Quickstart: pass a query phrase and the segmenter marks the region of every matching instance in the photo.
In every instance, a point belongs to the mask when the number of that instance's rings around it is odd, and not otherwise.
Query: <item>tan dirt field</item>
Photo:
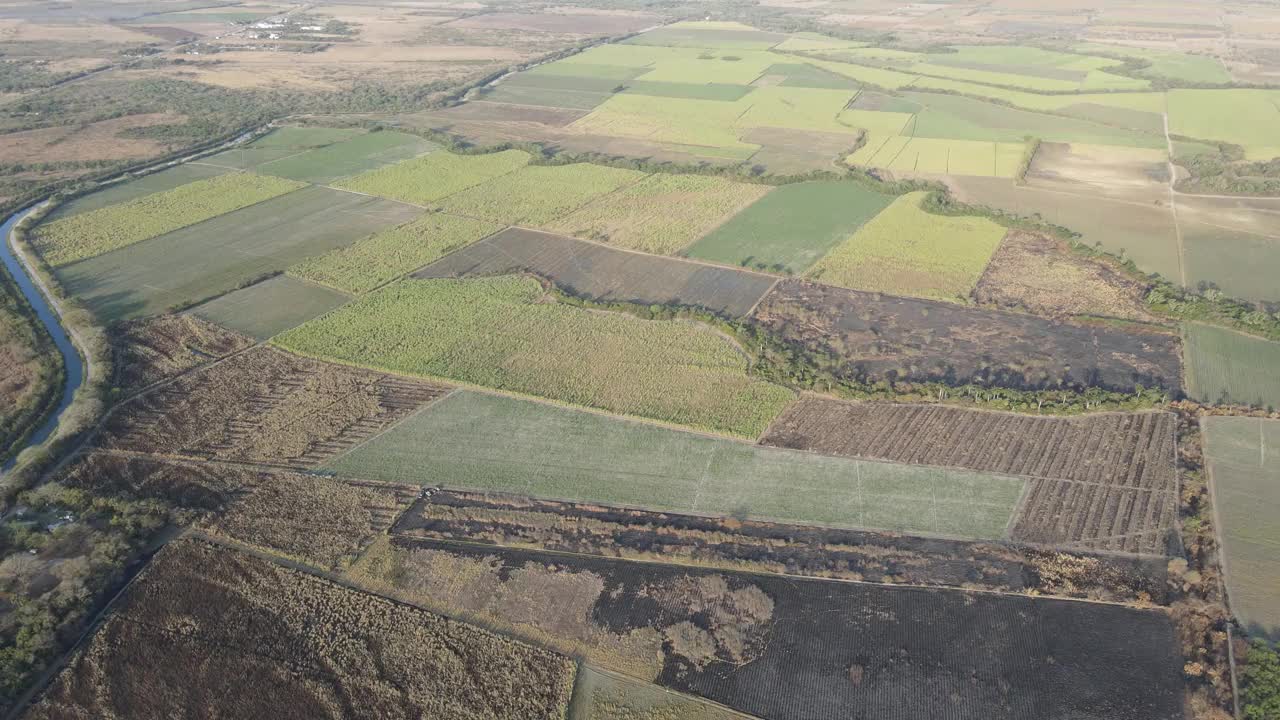
[[[169,148],[166,144],[148,139],[127,139],[116,136],[129,128],[181,123],[185,120],[184,116],[165,113],[153,113],[127,116],[95,123],[80,128],[72,126],[37,129],[0,135],[0,154],[7,162],[22,163],[70,161],[110,160],[140,158],[160,154]]]

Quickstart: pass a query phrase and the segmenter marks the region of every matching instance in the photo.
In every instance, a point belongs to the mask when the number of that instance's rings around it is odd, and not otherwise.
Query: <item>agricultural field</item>
[[[190,313],[207,321],[261,341],[308,321],[343,304],[351,298],[347,295],[317,284],[280,275],[218,297],[193,308]]]
[[[973,292],[973,299],[980,304],[1027,311],[1047,317],[1094,316],[1116,318],[1141,322],[1154,322],[1158,319],[1148,310],[1144,300],[1148,287],[1104,262],[1073,253],[1063,242],[1044,235],[1012,230],[1004,237]]]
[[[1188,395],[1202,402],[1247,405],[1273,409],[1280,406],[1280,379],[1275,370],[1280,360],[1280,343],[1268,341],[1232,330],[1198,323],[1187,323],[1184,329],[1186,356]]]
[[[1018,143],[883,135],[869,131],[867,143],[845,159],[851,165],[883,168],[907,174],[939,174],[984,177],[1013,178],[1017,173],[1024,151],[1024,145]],[[856,119],[848,117],[850,110],[843,117],[856,124],[870,124],[865,114]]]
[[[509,150],[483,155],[457,155],[444,151],[435,152],[361,174],[338,183],[341,188],[424,206],[523,167],[529,162],[530,155],[520,150]]]
[[[791,280],[776,285],[751,316],[760,327],[796,349],[838,359],[834,371],[840,376],[860,382],[940,382],[952,385],[978,384],[1017,388],[1097,387],[1128,392],[1138,387],[1161,388],[1177,397],[1182,391],[1180,345],[1177,335],[1152,330],[1066,323],[1015,313],[963,307],[950,303],[892,297]]]
[[[1280,567],[1277,563],[1275,526],[1271,522],[1280,508],[1280,432],[1280,422],[1261,418],[1235,417],[1204,417],[1202,422],[1215,511],[1225,555],[1224,567],[1230,606],[1234,614],[1251,636],[1280,640]]]
[[[1280,301],[1280,285],[1274,281],[1280,269],[1280,236],[1270,227],[1263,234],[1226,226],[1228,212],[1217,208],[1196,213],[1196,217],[1209,218],[1208,223],[1187,219],[1180,202],[1178,222],[1183,241],[1188,287],[1195,288],[1203,286],[1216,288],[1229,296],[1272,304]],[[1256,217],[1264,224],[1272,219],[1273,215],[1259,212]]]
[[[1242,89],[1213,90],[1175,89],[1167,92],[1170,129],[1171,134],[1197,139],[1232,143],[1244,147],[1246,160],[1269,160],[1280,155],[1280,139],[1274,131],[1280,121],[1280,90]]]
[[[260,164],[255,168],[258,173],[312,183],[324,184],[382,166],[411,158],[434,149],[435,145],[413,135],[390,131],[381,131],[362,134],[334,144]]]
[[[944,216],[927,213],[920,206],[927,195],[923,191],[901,196],[810,268],[806,275],[814,280],[851,289],[965,303],[1005,234],[1004,227],[982,217]]]
[[[408,205],[317,186],[311,186],[277,198],[59,269],[56,275],[69,293],[84,302],[104,322],[138,317],[188,305],[239,288],[256,279],[287,268],[304,259],[342,247],[384,227],[402,224],[420,215],[422,210]]]
[[[251,142],[216,154],[200,160],[196,167],[229,168],[252,170],[264,164],[290,157],[298,156],[355,138],[361,133],[353,129],[310,127],[291,127],[287,126],[274,129],[265,135]]]
[[[113,350],[117,367],[116,386],[124,390],[137,390],[204,364],[246,349],[252,345],[251,339],[191,315],[162,315],[149,318],[124,322],[117,325],[113,332]]]
[[[650,684],[637,682],[624,676],[583,665],[578,670],[573,700],[567,716],[568,720],[751,720],[751,717],[688,695],[680,694]]]
[[[73,717],[170,717],[205,711],[234,694],[234,713],[244,717],[342,717],[354,705],[380,717],[480,717],[516,720],[559,719],[566,711],[576,671],[568,658],[407,606],[345,588],[325,580],[228,548],[191,539],[170,544],[146,569],[113,608],[107,619],[23,717],[33,720]]]
[[[688,248],[684,253],[689,257],[727,264],[792,273],[803,272],[835,246],[846,239],[877,214],[892,203],[894,198],[869,190],[855,182],[819,181],[790,184],[779,186]]]
[[[195,181],[182,186],[42,225],[34,234],[33,244],[49,264],[63,266],[128,246],[244,208],[299,189],[303,183],[245,173],[234,173]]]
[[[325,255],[311,258],[288,269],[290,275],[355,294],[367,292],[437,260],[497,231],[501,226],[491,222],[436,212],[426,214],[409,223],[382,231]]]
[[[510,548],[464,546],[398,538],[372,548],[348,574],[360,584],[448,614],[508,630],[520,637],[586,658],[593,665],[703,697],[760,718],[927,717],[979,718],[1036,716],[1094,718],[1133,717],[1170,719],[1182,717],[1181,659],[1168,616],[1161,612],[1069,601],[777,577],[536,552]]]
[[[168,191],[193,182],[229,173],[229,169],[196,162],[187,162],[165,170],[111,184],[60,204],[47,215],[44,221],[49,222],[137,199],[147,195]]]
[[[508,228],[480,242],[458,251],[414,273],[413,278],[425,279],[496,275],[524,272],[549,280],[571,294],[603,302],[691,306],[702,307],[718,314],[739,317],[746,315],[772,287],[776,279],[763,274],[635,253],[548,233],[517,228]]]
[[[344,476],[522,494],[578,502],[599,503],[720,516],[740,516],[850,528],[867,528],[969,538],[1002,539],[1025,483],[1012,477],[930,467],[858,461],[766,448],[529,401],[461,391],[324,466]]]
[[[362,441],[448,391],[443,386],[334,365],[330,365],[261,347],[235,356],[139,396],[112,415],[101,442],[102,447],[202,459],[246,461],[310,468]]]
[[[621,189],[647,177],[641,172],[583,163],[561,166],[527,166],[497,177],[444,199],[439,205],[442,210],[456,215],[479,218],[508,225],[538,226],[552,222],[584,205],[592,199]]]
[[[628,187],[599,198],[575,212],[546,225],[547,229],[632,250],[661,255],[674,255],[771,191],[770,186],[739,183],[709,176],[654,174]]]
[[[602,313],[554,302],[537,280],[508,276],[488,279],[404,280],[362,297],[329,314],[275,338],[275,342],[285,349],[306,355],[417,376],[485,386],[618,413],[654,419],[718,433],[755,437],[793,396],[791,390],[747,376],[747,357],[732,341],[705,326],[677,321],[652,321],[617,313]]]
[[[947,587],[1128,602],[1143,599],[1163,605],[1170,601],[1167,557],[1065,552],[1014,544],[965,541],[939,538],[653,511],[505,495],[492,492],[462,492],[437,489],[405,511],[390,532],[402,537],[487,543],[712,568],[927,587]]]

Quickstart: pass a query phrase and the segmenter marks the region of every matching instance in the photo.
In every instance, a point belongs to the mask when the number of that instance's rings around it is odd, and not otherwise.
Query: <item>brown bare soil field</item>
[[[309,468],[347,449],[448,391],[444,386],[319,362],[263,347],[230,358],[136,398],[109,419],[103,445],[108,448],[210,459],[261,462]]]
[[[832,170],[837,157],[848,153],[857,137],[848,134],[778,128],[758,127],[749,130],[740,137],[744,142],[757,144],[762,147],[750,158],[750,165],[765,167],[768,172],[776,174],[799,174],[815,170]]]
[[[63,718],[277,718],[281,720],[360,717],[455,720],[548,720],[563,718],[576,672],[572,660],[416,609],[363,593],[220,546],[192,540],[173,542],[141,573],[95,636],[72,660],[24,717],[28,720]]]
[[[133,29],[161,39],[173,42],[181,42],[196,39],[202,36],[199,33],[180,28],[168,26],[143,26],[133,26]]]
[[[1156,201],[1168,201],[1168,168],[1164,151],[1157,150],[1061,143],[1041,143],[1026,177],[1028,184],[1038,187],[1131,200],[1150,204]]]
[[[414,503],[391,531],[408,537],[476,542],[731,570],[745,570],[860,581],[1050,595],[1113,601],[1166,603],[1169,596],[1166,559],[1064,553],[1017,545],[968,542],[656,512],[492,494],[436,490]]]
[[[112,336],[115,369],[117,373],[116,386],[126,390],[136,390],[204,364],[250,347],[254,343],[252,339],[191,315],[175,315],[169,314],[122,323],[114,329]]]
[[[1176,335],[1097,325],[1070,324],[1022,314],[958,306],[950,303],[892,297],[787,279],[766,296],[753,315],[757,323],[783,341],[807,352],[838,358],[840,375],[863,382],[894,381],[933,381],[956,385],[974,383],[1022,389],[1075,388],[1095,387],[1128,392],[1139,386],[1165,389],[1178,396],[1182,393],[1180,341]]]
[[[186,117],[167,113],[152,113],[122,117],[81,126],[62,126],[0,134],[0,156],[12,163],[28,163],[127,159],[147,157],[160,154],[170,149],[167,144],[149,139],[122,138],[118,135],[128,129],[183,122]]]
[[[1149,285],[1133,279],[1103,262],[1075,254],[1064,243],[1044,235],[1013,230],[1006,236],[991,259],[973,292],[975,302],[1060,318],[1076,315],[1104,316],[1144,322],[1159,322],[1158,318],[1147,311],[1144,298]]]
[[[474,15],[449,23],[454,26],[484,29],[497,29],[589,35],[617,35],[635,31],[656,24],[658,16],[633,14],[607,14],[595,12],[566,12],[530,14],[524,13],[503,13],[499,12]]]
[[[785,410],[763,437],[762,444],[836,455],[961,468],[1029,477],[1029,491],[1020,506],[1011,538],[1018,541],[1069,549],[1164,555],[1175,541],[1178,484],[1174,457],[1176,417],[1168,413],[1112,413],[1062,418],[979,411],[941,406],[851,403],[809,396]]]
[[[197,525],[201,530],[329,569],[350,563],[377,536],[387,531],[396,518],[418,495],[419,487],[352,481],[288,472],[269,472],[247,467],[210,463],[173,462],[151,457],[127,456],[98,452],[80,458],[62,479],[63,484],[88,491],[98,496],[153,500],[165,504],[174,523]]]

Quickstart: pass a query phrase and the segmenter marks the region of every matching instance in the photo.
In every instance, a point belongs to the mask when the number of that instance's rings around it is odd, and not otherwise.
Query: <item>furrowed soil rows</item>
[[[350,717],[548,720],[564,718],[575,675],[574,663],[568,658],[377,597],[357,592],[241,552],[197,541],[183,540],[169,545],[136,580],[107,621],[23,717],[33,720],[75,717],[271,717],[283,720]]]
[[[104,447],[209,459],[269,462],[298,467],[316,466],[447,392],[444,386],[405,379],[297,357],[268,348],[258,348],[137,398],[109,421]]]
[[[1180,339],[1174,334],[1116,329],[1108,326],[1070,324],[1019,314],[962,307],[947,303],[891,297],[797,281],[783,281],[768,295],[752,315],[759,324],[786,343],[842,360],[838,374],[863,382],[896,381],[937,381],[955,385],[973,383],[1022,389],[1082,388],[1093,387],[1129,392],[1140,386],[1164,388],[1176,396],[1181,394]]]
[[[117,371],[116,385],[124,390],[138,389],[198,366],[247,348],[253,344],[252,339],[230,331],[191,315],[163,315],[146,319],[126,322],[119,325],[113,334],[113,349]]]
[[[1000,720],[1033,717],[1050,719],[1171,720],[1183,718],[1182,662],[1170,618],[1161,612],[1070,601],[788,578],[502,548],[467,547],[433,541],[398,538],[374,546],[351,571],[354,580],[413,602],[503,628],[569,652],[583,652],[592,663],[623,673],[648,668],[660,685],[692,693],[768,720],[823,720],[840,717]]]
[[[762,444],[847,456],[963,468],[1026,477],[1030,486],[1012,533],[1013,540],[1076,549],[1163,555],[1170,550],[1175,524],[1178,486],[1174,462],[1176,417],[1167,413],[1113,413],[1071,418],[1059,418],[978,411],[950,407],[843,402],[807,396],[783,412],[763,438]]]
[[[419,279],[496,275],[518,272],[529,272],[548,279],[574,294],[602,301],[699,306],[735,317],[745,315],[773,285],[774,278],[766,275],[628,252],[545,232],[511,228],[450,255],[414,274]]]

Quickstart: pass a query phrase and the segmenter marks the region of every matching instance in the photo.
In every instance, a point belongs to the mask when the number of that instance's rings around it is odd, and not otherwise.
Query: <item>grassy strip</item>
[[[1041,144],[1041,139],[1034,137],[1027,137],[1023,155],[1014,177],[1015,184],[1020,185],[1026,185],[1026,176],[1030,169]]]

